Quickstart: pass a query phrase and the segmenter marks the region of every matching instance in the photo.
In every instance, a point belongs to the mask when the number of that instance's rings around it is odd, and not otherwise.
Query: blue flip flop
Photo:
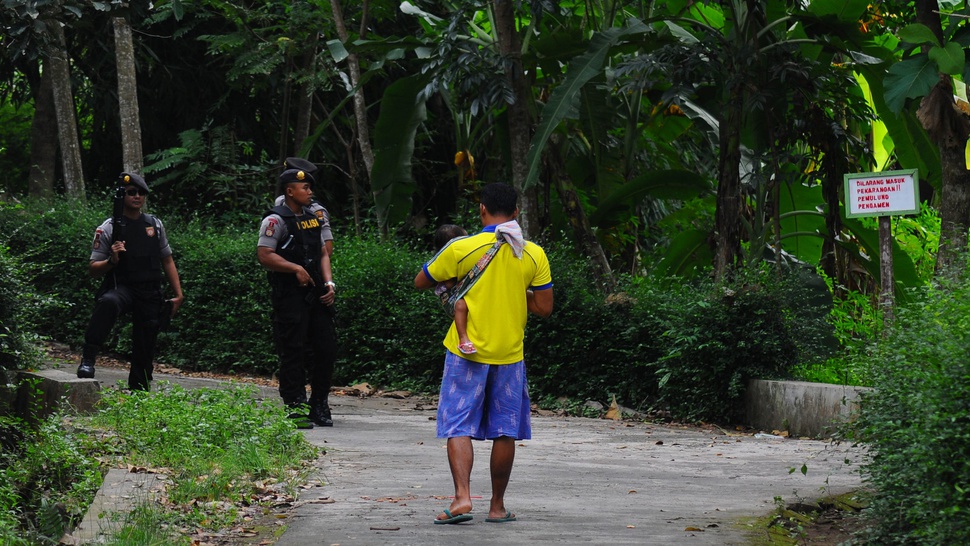
[[[507,511],[505,517],[497,518],[486,518],[485,522],[502,523],[516,521],[516,517],[509,511]]]
[[[454,524],[466,521],[472,520],[473,516],[467,513],[463,514],[453,515],[451,513],[447,508],[442,512],[448,517],[445,519],[435,519],[433,524]]]

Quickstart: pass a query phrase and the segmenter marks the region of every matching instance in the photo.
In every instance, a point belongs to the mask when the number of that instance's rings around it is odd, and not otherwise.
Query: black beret
[[[311,174],[303,170],[297,169],[289,169],[284,171],[280,176],[280,183],[285,185],[289,183],[304,182],[313,184],[314,180]]]
[[[122,172],[120,175],[120,181],[123,187],[134,186],[143,190],[147,193],[149,190],[148,186],[144,179],[139,175],[135,173]]]
[[[301,170],[309,174],[313,174],[317,170],[317,166],[308,160],[297,157],[289,157],[285,159],[283,164],[284,170],[295,169]]]

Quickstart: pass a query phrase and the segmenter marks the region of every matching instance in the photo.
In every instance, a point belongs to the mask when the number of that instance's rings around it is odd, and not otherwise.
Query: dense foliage
[[[53,416],[33,428],[16,419],[0,417],[4,440],[0,448],[0,543],[13,546],[56,543],[67,529],[69,523],[77,524],[103,481],[99,463],[94,456],[83,448],[84,441],[74,431],[62,429],[58,416]]]
[[[25,275],[19,260],[11,255],[6,247],[0,241],[0,370],[20,368],[32,360],[31,340],[32,336],[30,325],[24,321],[28,299],[33,292],[27,289],[28,285],[25,281]]]
[[[780,279],[770,270],[761,275],[737,277],[726,284],[702,280],[666,285],[647,278],[622,279],[623,291],[606,298],[590,282],[590,263],[556,242],[547,245],[554,276],[556,307],[552,318],[529,320],[526,351],[535,398],[547,401],[562,397],[608,401],[615,395],[622,404],[642,410],[669,409],[678,417],[694,419],[735,419],[746,381],[753,377],[784,378],[796,363],[824,359],[824,354],[813,346],[827,327],[826,314],[803,302],[812,292],[802,275],[788,275]],[[413,278],[433,250],[422,242],[387,241],[374,236],[349,237],[338,232],[333,261],[337,287],[338,360],[335,381],[339,384],[366,380],[378,386],[408,388],[429,392],[437,389],[444,349],[440,341],[450,321],[429,292],[415,291]],[[256,217],[247,222],[212,222],[205,218],[182,219],[160,215],[165,223],[187,299],[169,331],[160,335],[157,360],[189,370],[272,375],[277,365],[271,342],[268,287],[264,273],[255,261]],[[53,201],[6,207],[0,219],[0,230],[12,234],[6,244],[27,263],[39,265],[30,282],[35,291],[41,286],[52,294],[47,306],[33,310],[37,331],[79,347],[93,305],[92,295],[99,282],[85,276],[91,236],[104,213],[75,201]],[[129,324],[121,320],[105,351],[124,355],[129,349]]]
[[[219,533],[240,525],[248,507],[261,507],[267,488],[292,497],[306,478],[309,463],[317,454],[317,449],[305,441],[279,404],[257,402],[258,394],[251,386],[187,391],[175,385],[159,384],[152,393],[130,393],[117,389],[105,389],[97,413],[67,418],[57,413],[35,425],[0,416],[4,441],[0,448],[0,544],[15,546],[54,544],[81,521],[101,483],[106,465],[135,466],[167,469],[159,478],[171,480],[161,499],[138,499],[132,512],[108,520],[115,526],[111,544],[191,544],[179,531]]]
[[[962,544],[970,542],[970,408],[967,402],[970,379],[970,290],[964,281],[953,281],[923,291],[915,303],[900,309],[886,336],[862,357],[870,360],[875,390],[863,400],[860,419],[855,427],[856,439],[869,445],[871,460],[865,467],[865,473],[875,492],[871,506],[874,540],[878,544]]]

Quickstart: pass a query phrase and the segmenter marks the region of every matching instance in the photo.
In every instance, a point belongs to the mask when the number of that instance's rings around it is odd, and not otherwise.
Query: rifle
[[[326,284],[322,276],[318,259],[315,263],[305,263],[304,268],[310,276],[314,283],[311,289],[305,298],[306,303],[311,303],[315,301],[319,302],[319,298],[327,294],[331,289],[330,285]]]
[[[173,304],[171,300],[165,300],[161,306],[159,318],[159,331],[164,332],[168,331],[171,324],[172,316],[171,316]]]
[[[124,209],[124,205],[125,189],[123,185],[119,185],[116,190],[113,200],[112,229],[112,243],[125,240],[124,233],[124,227],[125,223],[123,219]]]

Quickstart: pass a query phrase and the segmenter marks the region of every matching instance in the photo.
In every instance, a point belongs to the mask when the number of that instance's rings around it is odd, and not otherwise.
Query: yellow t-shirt
[[[551,272],[548,260],[542,248],[528,241],[524,247],[521,259],[516,258],[509,244],[503,244],[477,281],[464,297],[468,310],[468,337],[476,346],[477,353],[461,356],[469,360],[485,364],[510,364],[524,360],[523,341],[528,312],[527,308],[526,289],[543,290],[552,288]],[[480,233],[452,241],[438,252],[423,268],[431,280],[438,282],[453,278],[461,279],[495,242],[494,225],[487,227]],[[447,350],[456,354],[459,341],[455,325],[453,322],[443,342]]]

